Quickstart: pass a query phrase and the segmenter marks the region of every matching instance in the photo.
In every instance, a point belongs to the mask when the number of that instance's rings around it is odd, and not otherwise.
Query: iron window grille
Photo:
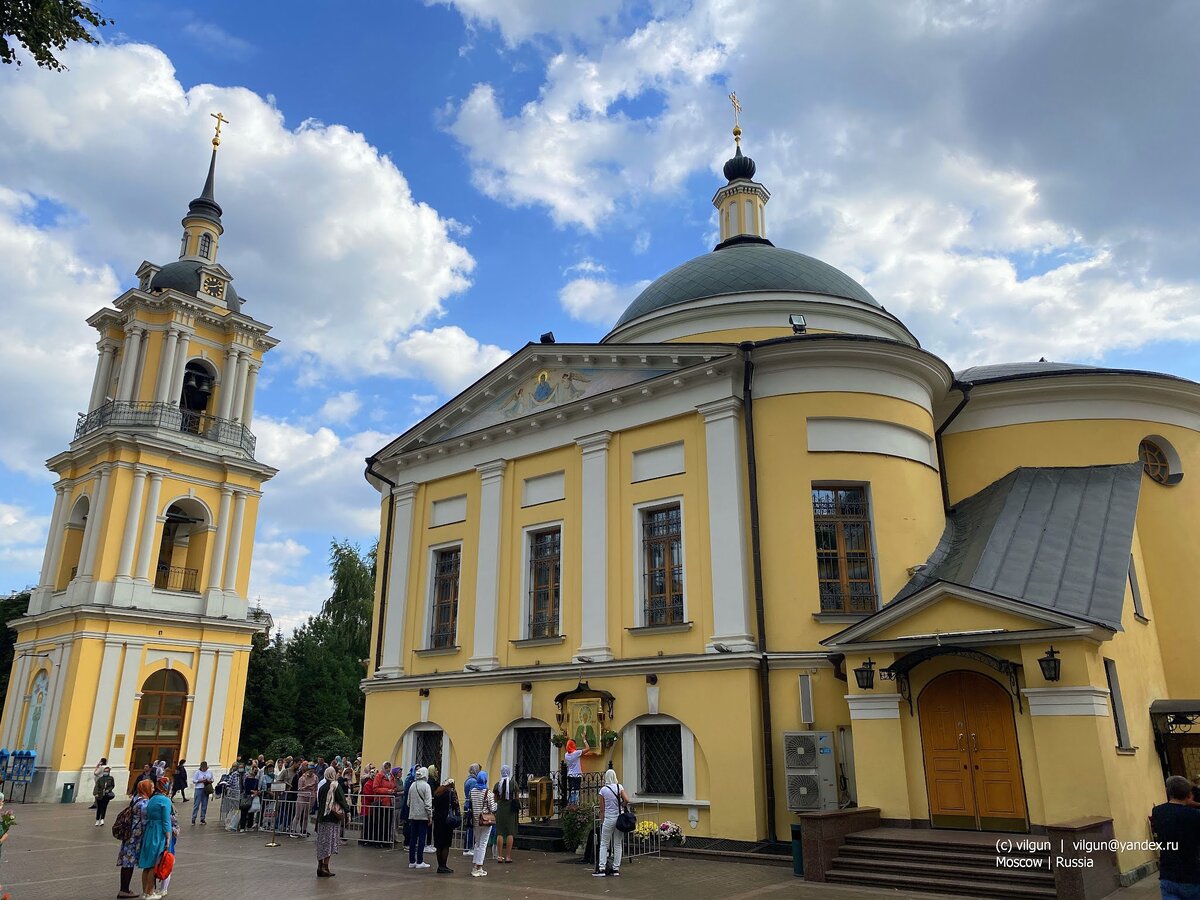
[[[644,607],[643,626],[681,624],[684,619],[682,521],[680,504],[642,511],[643,589]]]
[[[558,527],[530,533],[530,564],[529,617],[528,638],[543,638],[557,636],[560,628],[561,572],[561,531]]]
[[[1142,463],[1145,474],[1158,483],[1167,485],[1170,481],[1170,462],[1164,450],[1154,441],[1143,439],[1139,445],[1139,458]]]
[[[865,486],[849,487],[817,486],[812,488],[820,605],[821,612],[873,613],[878,605],[871,541],[869,508]]]
[[[459,580],[461,557],[461,547],[436,551],[434,563],[434,592],[432,612],[432,623],[429,649],[446,649],[455,646],[459,592]]]
[[[419,766],[437,765],[440,769],[442,760],[443,734],[442,730],[423,730],[414,732],[414,762]]]
[[[670,724],[642,725],[637,727],[639,767],[639,794],[683,796],[683,771],[681,726]]]
[[[526,785],[529,778],[549,775],[551,771],[551,729],[547,727],[520,727],[515,730],[514,774],[520,787]]]

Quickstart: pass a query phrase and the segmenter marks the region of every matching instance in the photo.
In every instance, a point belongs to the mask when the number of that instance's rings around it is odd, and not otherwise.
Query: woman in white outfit
[[[622,852],[622,833],[614,831],[621,808],[621,800],[626,804],[631,802],[623,787],[618,781],[615,771],[610,768],[605,772],[604,785],[598,793],[603,806],[603,815],[597,871],[593,873],[595,877],[605,877],[606,871],[609,849],[611,845],[613,856],[612,876],[619,876]]]
[[[472,877],[486,876],[487,872],[483,869],[490,833],[495,821],[494,817],[497,810],[497,803],[488,787],[488,773],[482,770],[475,776],[475,785],[471,792],[471,805],[475,827]],[[486,812],[493,820],[487,824],[482,824],[480,820]]]

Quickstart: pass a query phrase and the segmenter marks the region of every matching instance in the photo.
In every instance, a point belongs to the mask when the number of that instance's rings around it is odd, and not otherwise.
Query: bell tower
[[[202,192],[187,208],[179,259],[162,266],[143,261],[136,273],[137,284],[86,320],[98,332],[98,357],[92,389],[68,448],[46,462],[57,477],[51,523],[40,577],[25,618],[18,620],[15,657],[0,733],[0,748],[37,752],[33,792],[40,799],[57,798],[62,783],[75,782],[84,796],[92,768],[105,756],[119,781],[153,760],[207,762],[219,772],[236,754],[252,634],[271,627],[270,617],[248,607],[246,598],[261,488],[277,471],[256,460],[252,420],[257,372],[275,341],[268,326],[246,314],[229,271],[217,261],[223,212],[214,195],[220,129],[228,120],[218,113],[209,168]]]

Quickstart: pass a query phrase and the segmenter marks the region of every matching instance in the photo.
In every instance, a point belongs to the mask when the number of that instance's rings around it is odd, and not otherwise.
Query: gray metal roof
[[[896,599],[907,597],[938,581],[970,587],[1067,613],[1119,630],[1143,466],[1136,463],[1075,468],[1019,468],[952,508],[944,534],[924,569],[911,579]]]
[[[974,366],[955,373],[956,381],[974,384],[1048,376],[1079,374],[1127,375],[1148,376],[1183,381],[1189,381],[1177,376],[1142,370],[1126,369],[1046,361],[1022,362]]]
[[[150,290],[173,289],[192,296],[201,290],[202,267],[207,263],[189,259],[182,259],[167,264],[152,277],[150,284]],[[224,298],[227,307],[234,312],[240,311],[243,301],[238,295],[232,283],[227,283]]]
[[[695,300],[730,294],[764,291],[785,291],[824,294],[860,301],[877,308],[882,306],[864,288],[843,272],[819,260],[794,251],[775,247],[767,243],[741,243],[727,246],[691,260],[669,271],[647,286],[622,314],[615,327],[619,327],[650,312]]]

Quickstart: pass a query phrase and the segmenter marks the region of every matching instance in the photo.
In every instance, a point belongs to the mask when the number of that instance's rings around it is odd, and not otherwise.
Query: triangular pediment
[[[549,426],[579,415],[587,415],[600,404],[634,403],[676,388],[692,378],[703,378],[716,366],[731,359],[734,351],[728,346],[692,344],[631,345],[567,344],[529,344],[378,453],[380,460],[463,439],[496,440],[520,430]]]
[[[844,649],[852,646],[871,645],[915,646],[946,642],[959,643],[1011,643],[1048,635],[1069,634],[1091,634],[1104,628],[1094,622],[1055,610],[1046,609],[1020,600],[987,593],[959,585],[937,582],[921,591],[889,604],[877,612],[822,642],[826,646]]]

